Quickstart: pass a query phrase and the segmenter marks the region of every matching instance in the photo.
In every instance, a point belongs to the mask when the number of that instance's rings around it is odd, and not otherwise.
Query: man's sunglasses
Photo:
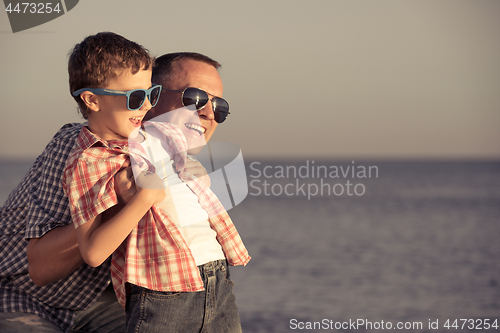
[[[205,107],[209,100],[211,101],[215,120],[218,124],[224,122],[226,118],[229,113],[229,105],[227,101],[219,97],[209,98],[208,93],[198,88],[188,87],[184,91],[164,89],[164,87],[162,90],[175,92],[182,93],[182,102],[184,106],[189,109],[195,108],[197,112],[199,110]]]
[[[73,96],[77,96],[85,91],[89,91],[97,95],[127,96],[127,108],[132,111],[140,109],[143,105],[147,96],[153,108],[157,104],[162,89],[160,85],[155,85],[148,89],[136,89],[127,91],[123,91],[101,88],[83,88],[73,92]]]

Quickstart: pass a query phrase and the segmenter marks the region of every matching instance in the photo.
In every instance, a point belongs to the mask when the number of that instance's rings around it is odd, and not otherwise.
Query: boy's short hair
[[[150,55],[148,50],[142,46],[119,35],[111,32],[102,32],[95,35],[86,37],[83,41],[75,46],[69,55],[68,67],[69,79],[70,93],[82,88],[102,88],[106,86],[110,80],[116,76],[119,70],[130,69],[134,75],[140,70],[148,70],[153,67],[154,59]],[[80,111],[86,120],[89,112],[85,104],[79,96],[73,96],[79,106]]]
[[[165,54],[155,59],[155,62],[153,66],[152,81],[155,84],[164,84],[168,80],[174,69],[179,61],[184,60],[192,60],[202,62],[212,66],[217,70],[221,67],[220,63],[214,60],[209,57],[199,53],[191,52],[179,52],[177,53],[171,53]]]

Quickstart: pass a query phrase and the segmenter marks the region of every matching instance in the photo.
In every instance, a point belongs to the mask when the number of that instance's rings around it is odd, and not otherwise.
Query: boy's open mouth
[[[133,117],[129,118],[129,119],[134,126],[140,126],[142,119],[142,117]]]

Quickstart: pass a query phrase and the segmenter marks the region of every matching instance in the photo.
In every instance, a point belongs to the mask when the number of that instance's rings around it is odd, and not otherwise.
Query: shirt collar
[[[89,130],[87,126],[83,126],[77,142],[78,148],[85,150],[96,145],[96,144],[101,145],[107,148],[113,148],[116,146],[124,147],[127,146],[127,140],[114,140],[106,141],[102,139],[97,135],[93,133]]]

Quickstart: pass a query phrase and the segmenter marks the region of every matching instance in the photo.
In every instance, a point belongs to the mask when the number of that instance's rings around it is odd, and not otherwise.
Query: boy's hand
[[[184,172],[191,174],[202,181],[209,187],[211,186],[211,181],[209,176],[202,164],[198,161],[187,160],[185,165]]]
[[[136,177],[135,181],[137,192],[137,194],[146,195],[149,201],[150,199],[153,204],[158,203],[162,201],[165,197],[165,189],[163,181],[156,173],[150,173],[146,171],[142,172],[138,166],[133,169],[134,174]]]
[[[123,207],[128,204],[137,192],[134,178],[132,168],[128,159],[123,165],[123,169],[116,174],[114,178],[114,187],[116,194],[118,198],[118,204],[112,207],[105,211],[101,214],[102,220],[102,224],[113,218],[117,214],[118,214]]]
[[[126,161],[123,166],[125,168],[118,172],[115,176],[114,188],[118,198],[120,204],[127,204],[136,193],[136,188],[132,170],[132,168],[130,165],[130,161]]]

